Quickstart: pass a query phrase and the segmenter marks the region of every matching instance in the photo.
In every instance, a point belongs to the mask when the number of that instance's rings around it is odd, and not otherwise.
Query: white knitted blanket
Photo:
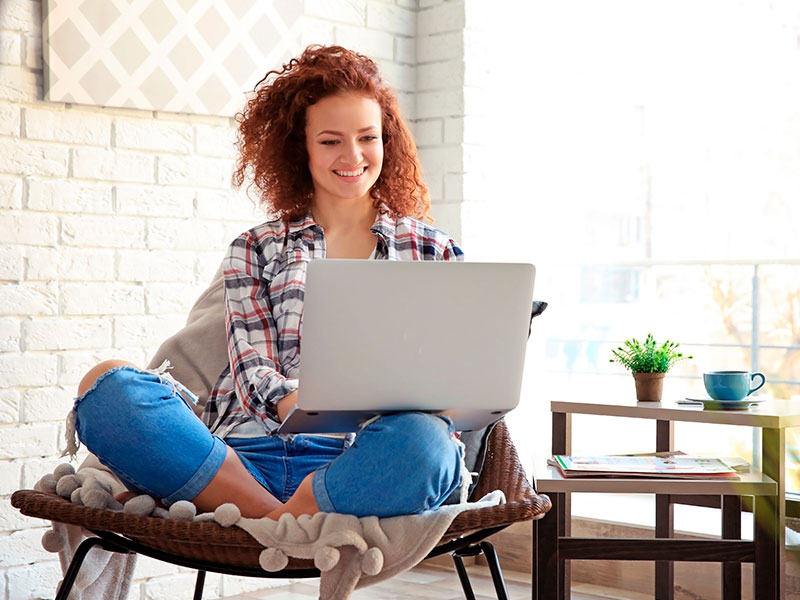
[[[175,503],[169,511],[153,508],[154,500],[141,495],[127,502],[124,511],[144,515],[136,505],[144,506],[148,515],[204,521],[214,520],[224,526],[235,525],[243,529],[265,547],[259,561],[264,570],[277,571],[286,566],[289,557],[312,559],[321,573],[320,600],[346,600],[354,589],[383,581],[418,564],[439,541],[457,515],[463,511],[497,505],[506,501],[501,491],[493,491],[478,502],[449,505],[418,514],[387,518],[361,517],[332,513],[318,513],[312,516],[303,515],[298,518],[285,514],[279,520],[243,518],[234,504],[223,505],[213,513],[195,514],[194,506],[187,502]],[[127,598],[135,565],[135,555],[111,554],[95,546],[86,557],[70,596],[71,600],[123,600]],[[99,483],[109,498],[125,488],[91,455],[77,471],[81,486],[76,489],[46,489],[45,477],[34,487],[43,491],[55,491],[82,503],[90,499],[83,490],[96,494]],[[42,542],[45,549],[59,554],[62,571],[66,570],[77,548],[89,533],[77,526],[53,522],[53,530],[45,533]],[[62,475],[52,486],[71,475]]]
[[[315,565],[321,571],[320,600],[346,600],[354,589],[383,581],[418,564],[434,548],[457,515],[463,511],[497,505],[506,501],[502,491],[494,491],[479,501],[445,506],[418,514],[386,518],[364,517],[331,513],[318,513],[312,516],[303,515],[298,518],[285,514],[279,520],[239,518],[234,524],[245,530],[267,548],[262,553],[260,563],[266,570],[279,570],[285,566],[289,557],[314,559]]]

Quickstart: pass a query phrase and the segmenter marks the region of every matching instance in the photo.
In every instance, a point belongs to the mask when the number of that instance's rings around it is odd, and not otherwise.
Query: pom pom
[[[149,516],[153,511],[156,504],[154,499],[148,495],[139,495],[133,497],[124,504],[123,512],[127,514],[131,514],[143,516]]]
[[[83,486],[89,481],[93,480],[95,477],[93,471],[96,470],[90,467],[88,468],[84,468],[75,473],[79,478]]]
[[[189,521],[193,519],[197,513],[196,507],[192,502],[183,500],[173,503],[169,508],[169,518],[177,520],[184,520]]]
[[[56,480],[53,474],[49,473],[41,478],[34,486],[34,490],[45,493],[56,493]]]
[[[214,521],[214,513],[206,512],[208,513],[201,513],[195,516],[193,520],[196,522],[210,522]]]
[[[70,502],[77,505],[83,505],[81,497],[82,492],[82,488],[78,488],[73,491],[70,497]]]
[[[84,506],[97,509],[105,509],[109,506],[110,502],[113,498],[110,494],[99,489],[89,489],[82,492],[81,497]]]
[[[261,552],[259,559],[259,563],[264,570],[274,572],[284,569],[288,564],[288,557],[284,552],[276,548],[268,548]]]
[[[124,507],[122,503],[117,500],[114,496],[109,494],[110,498],[108,501],[107,509],[114,511],[122,511]]]
[[[338,549],[328,546],[324,546],[317,548],[314,554],[314,566],[322,572],[328,571],[334,567],[338,562],[340,558],[340,553]]]
[[[58,479],[56,485],[56,493],[65,498],[70,498],[72,493],[81,486],[78,477],[74,475],[66,475]]]
[[[81,479],[83,486],[88,489],[99,489],[108,493],[112,493],[111,486],[106,483],[101,481],[95,477],[89,477],[87,478]]]
[[[44,533],[41,542],[43,547],[46,551],[54,553],[58,552],[64,548],[66,543],[65,537],[60,533],[52,529],[50,529]]]
[[[362,557],[361,565],[361,569],[364,574],[372,576],[376,575],[381,572],[384,564],[384,557],[381,551],[376,546],[367,550]]]
[[[214,512],[214,518],[218,523],[224,527],[228,527],[233,525],[241,518],[241,514],[237,506],[231,503],[227,503],[219,506]]]
[[[61,463],[54,469],[53,474],[56,480],[58,480],[63,477],[67,475],[71,475],[75,474],[75,469],[71,464],[67,463]]]
[[[160,518],[166,519],[170,518],[169,512],[164,507],[157,506],[153,509],[152,516]]]

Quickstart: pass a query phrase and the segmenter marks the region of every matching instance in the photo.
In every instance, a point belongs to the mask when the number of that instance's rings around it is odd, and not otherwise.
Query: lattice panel
[[[295,53],[299,43],[302,7],[301,0],[48,0],[43,28],[44,43],[46,100],[105,106],[229,116],[242,108],[245,96],[269,69],[277,67]]]

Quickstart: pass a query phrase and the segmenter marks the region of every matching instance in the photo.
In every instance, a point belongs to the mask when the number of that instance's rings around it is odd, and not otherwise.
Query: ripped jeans
[[[417,513],[437,507],[463,482],[463,447],[455,437],[452,423],[446,418],[414,411],[381,416],[364,426],[346,450],[342,439],[309,435],[268,435],[252,438],[220,438],[211,433],[178,392],[175,385],[156,374],[123,365],[103,373],[86,393],[76,399],[72,416],[79,440],[132,491],[149,494],[170,504],[178,500],[191,500],[208,485],[220,468],[229,446],[235,451],[250,474],[276,498],[284,503],[308,474],[313,473],[312,490],[320,511],[383,517]],[[462,487],[470,485],[466,477]]]

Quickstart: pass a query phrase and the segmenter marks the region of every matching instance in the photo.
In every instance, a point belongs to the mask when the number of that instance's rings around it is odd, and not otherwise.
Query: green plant
[[[685,356],[677,350],[679,343],[668,340],[659,346],[652,334],[648,334],[645,340],[642,344],[635,338],[625,341],[623,345],[612,351],[613,357],[609,362],[620,364],[634,373],[666,373],[678,362],[683,360],[692,359],[692,356]]]

